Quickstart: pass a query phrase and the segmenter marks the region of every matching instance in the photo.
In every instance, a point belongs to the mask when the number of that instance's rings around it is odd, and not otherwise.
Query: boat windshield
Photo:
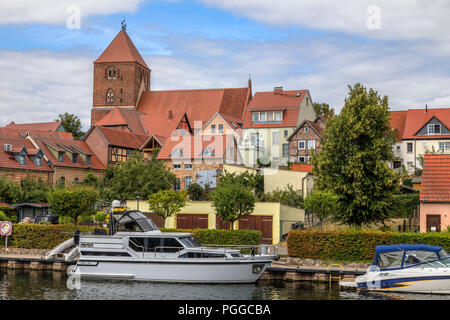
[[[179,237],[178,239],[181,243],[187,247],[199,247],[202,245],[192,236],[187,236],[183,237]]]
[[[149,231],[159,230],[155,223],[141,212],[137,211],[129,211],[131,212],[126,212],[115,214],[113,214],[116,226],[116,231],[140,231],[144,232]]]

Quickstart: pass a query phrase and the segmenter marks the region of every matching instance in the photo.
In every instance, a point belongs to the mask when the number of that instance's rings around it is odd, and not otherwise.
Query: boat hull
[[[444,268],[437,268],[435,269],[431,269],[418,271],[398,272],[391,273],[381,272],[370,274],[370,273],[356,279],[357,288],[366,290],[392,292],[420,293],[443,294],[450,294],[450,272]]]
[[[224,261],[202,261],[192,261],[188,262],[170,261],[147,261],[143,260],[139,261],[79,261],[71,274],[77,274],[83,279],[121,279],[160,282],[193,283],[252,283],[256,281],[270,264],[271,260]]]

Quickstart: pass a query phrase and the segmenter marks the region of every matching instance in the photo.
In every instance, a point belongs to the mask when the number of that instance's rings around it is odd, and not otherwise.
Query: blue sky
[[[43,0],[38,3],[21,0],[0,4],[0,69],[8,81],[0,82],[0,110],[3,114],[0,125],[13,121],[17,122],[48,121],[66,111],[77,114],[88,127],[92,100],[92,64],[119,31],[122,18],[126,17],[127,31],[138,49],[152,70],[152,89],[183,89],[245,86],[250,73],[253,81],[253,91],[272,90],[274,86],[282,86],[286,89],[309,89],[314,101],[330,103],[338,112],[341,108],[347,93],[347,85],[360,82],[388,96],[392,110],[423,107],[426,103],[430,107],[450,107],[450,24],[448,20],[450,5],[441,0],[426,8],[422,0],[389,1],[385,0],[348,0],[344,1],[318,0],[130,0],[126,2],[117,0]],[[70,14],[66,9],[74,5],[81,10],[81,29],[68,29],[67,24]],[[369,28],[370,18],[379,23],[378,28]],[[372,15],[373,4],[379,10]]]

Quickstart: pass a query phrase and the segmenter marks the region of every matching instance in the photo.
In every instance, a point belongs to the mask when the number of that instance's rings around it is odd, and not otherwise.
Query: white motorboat
[[[274,259],[278,259],[276,252],[276,247],[267,245],[253,246],[219,247],[203,246],[189,233],[174,233],[161,232],[152,220],[139,211],[127,211],[112,215],[109,234],[83,234],[74,237],[79,253],[79,258],[75,267],[68,270],[68,275],[78,275],[82,278],[143,280],[159,282],[212,283],[251,283],[257,280]]]
[[[376,253],[372,264],[369,268],[366,274],[356,277],[354,282],[340,282],[341,286],[353,287],[364,290],[369,290],[389,292],[433,293],[434,294],[450,294],[450,256],[441,246],[433,246],[420,244],[416,245],[409,245],[402,244],[398,245],[380,245],[376,247]]]

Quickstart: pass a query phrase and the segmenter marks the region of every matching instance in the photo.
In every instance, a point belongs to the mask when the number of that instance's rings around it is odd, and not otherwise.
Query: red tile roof
[[[161,149],[158,155],[158,159],[169,159],[173,160],[190,159],[223,159],[228,147],[232,145],[234,146],[234,135],[199,135],[195,136],[189,135],[190,136],[178,137],[170,137]],[[211,156],[206,156],[202,154],[206,147],[208,147],[215,153]],[[178,157],[175,153],[172,157],[172,153],[177,149],[183,153]]]
[[[450,138],[450,134],[430,135],[417,135],[418,132],[434,117],[442,123],[446,128],[450,129],[450,108],[443,108],[439,109],[428,109],[427,113],[424,109],[409,109],[406,111],[391,111],[391,128],[398,128],[397,133],[397,140],[406,139],[415,139],[413,138],[429,139]]]
[[[51,135],[33,132],[28,137],[39,147],[47,158],[52,162],[53,166],[80,168],[103,170],[105,167],[89,147],[86,142],[77,140],[65,139],[59,136],[51,136]],[[65,153],[63,162],[59,162],[50,150],[53,149],[57,151],[80,153],[91,156],[91,165],[86,164],[81,157],[78,156],[77,163],[73,163],[71,158]]]
[[[142,134],[146,134],[143,124],[140,118],[143,114],[134,110],[128,110],[120,108],[115,107],[110,111],[100,120],[95,125],[102,126],[128,126],[132,133]]]
[[[4,168],[19,169],[33,170],[40,171],[52,171],[52,169],[43,158],[42,165],[43,166],[39,166],[34,163],[30,157],[26,157],[25,165],[21,165],[14,157],[13,154],[4,150],[4,145],[8,144],[12,145],[14,151],[20,152],[24,147],[26,151],[30,150],[34,150],[35,146],[29,140],[20,138],[16,138],[4,136],[0,136],[0,167]]]
[[[308,91],[309,90],[290,90],[288,91],[284,91],[280,94],[276,94],[272,91],[268,92],[256,92],[248,106],[246,111],[243,128],[259,128],[282,127],[293,127],[297,126],[300,107],[300,105]],[[276,123],[275,122],[269,123],[252,123],[252,111],[283,111],[282,117],[283,121]]]
[[[201,121],[203,125],[210,120],[215,113],[231,116],[242,119],[247,104],[247,100],[250,92],[250,88],[235,88],[225,89],[204,89],[182,90],[154,91],[148,91],[143,93],[137,108],[138,111],[149,114],[165,114],[170,110],[174,113],[186,113],[192,128],[195,121]]]
[[[422,179],[422,183],[420,193],[420,201],[437,202],[450,202],[450,155],[446,154],[425,154],[424,157]]]
[[[309,173],[313,171],[314,166],[309,164],[295,163],[291,163],[290,165],[290,169],[293,171],[307,172]]]
[[[148,69],[149,69],[147,65],[142,57],[125,31],[121,30],[112,41],[109,45],[94,63],[100,63],[107,62],[105,63],[114,62],[137,62]]]
[[[95,125],[93,129],[98,129],[103,136],[106,140],[109,145],[114,146],[127,148],[132,149],[139,149],[146,142],[149,137],[146,135],[142,135],[115,129],[108,128]]]
[[[31,123],[17,124],[13,122],[9,123],[6,127],[12,129],[32,130],[43,131],[56,131],[59,127],[61,124],[61,122],[57,121],[53,122],[47,122]]]
[[[167,138],[167,137],[171,136],[173,132],[177,127],[183,118],[185,114],[183,113],[172,113],[171,119],[169,119],[169,115],[167,111],[166,113],[162,114],[149,114],[141,115],[141,120],[146,132],[149,136],[153,135]]]

